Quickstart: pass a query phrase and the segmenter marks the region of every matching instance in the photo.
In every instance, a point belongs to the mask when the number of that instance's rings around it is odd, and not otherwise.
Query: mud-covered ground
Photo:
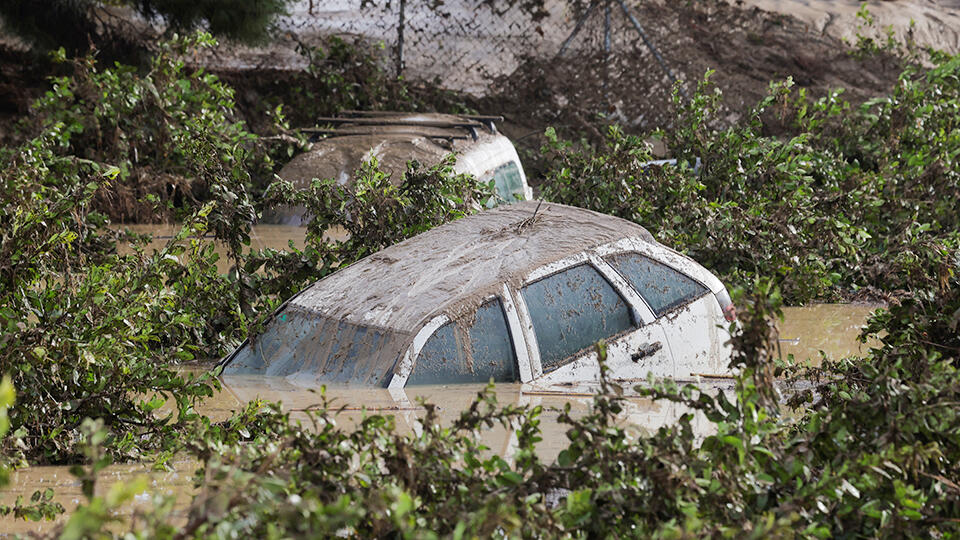
[[[741,8],[721,2],[667,3],[646,2],[639,5],[639,19],[664,59],[689,94],[708,69],[716,71],[711,79],[723,93],[727,116],[718,123],[732,123],[766,94],[770,82],[791,77],[798,87],[807,88],[814,97],[836,88],[845,88],[847,97],[855,102],[889,91],[902,67],[897,59],[884,55],[856,58],[848,45],[836,37],[819,32],[800,19],[755,8]],[[497,85],[503,92],[480,101],[480,107],[487,112],[503,112],[513,123],[507,128],[515,138],[540,131],[543,124],[593,133],[599,115],[639,132],[669,124],[672,113],[670,98],[672,82],[640,40],[626,47],[613,47],[605,62],[604,51],[569,53],[560,58],[532,59]]]
[[[745,6],[761,8],[768,11],[792,16],[809,25],[813,31],[854,42],[859,31],[884,37],[888,29],[893,31],[894,36],[901,41],[911,40],[921,47],[933,47],[952,54],[960,53],[960,0],[874,0],[866,3],[861,0],[742,0]],[[873,21],[873,30],[867,29],[863,16],[858,15],[865,3]]]

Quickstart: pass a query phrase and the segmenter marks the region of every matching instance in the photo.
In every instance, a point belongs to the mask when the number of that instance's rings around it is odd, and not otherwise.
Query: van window
[[[522,295],[530,314],[534,328],[540,353],[542,367],[545,372],[558,366],[582,350],[593,346],[598,340],[608,338],[631,328],[632,322],[629,307],[620,295],[595,268],[587,264],[580,264],[525,286],[522,290]]]
[[[515,161],[510,161],[496,168],[493,175],[495,182],[497,193],[505,202],[510,203],[523,199],[524,194],[523,183],[521,179],[520,171]],[[518,194],[520,199],[516,198]]]
[[[604,259],[628,280],[643,298],[658,317],[674,308],[685,304],[708,293],[708,289],[691,278],[668,266],[635,252],[612,254]]]
[[[448,322],[435,331],[427,341],[417,357],[411,374],[407,385],[463,383],[485,383],[492,379],[496,382],[513,382],[518,380],[516,365],[517,361],[503,309],[499,299],[494,299],[478,308],[473,319]]]

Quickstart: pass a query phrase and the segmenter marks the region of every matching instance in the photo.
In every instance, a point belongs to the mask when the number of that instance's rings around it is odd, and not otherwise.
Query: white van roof
[[[277,173],[283,179],[292,183],[298,188],[306,188],[313,178],[333,178],[342,184],[350,181],[363,162],[375,157],[383,171],[390,174],[393,182],[399,184],[409,160],[416,160],[427,167],[435,165],[449,154],[460,155],[472,148],[503,137],[497,133],[494,122],[503,118],[487,116],[465,116],[431,113],[366,113],[348,111],[341,117],[318,119],[318,124],[333,124],[333,128],[310,128],[301,131],[318,137],[309,150],[295,157]]]

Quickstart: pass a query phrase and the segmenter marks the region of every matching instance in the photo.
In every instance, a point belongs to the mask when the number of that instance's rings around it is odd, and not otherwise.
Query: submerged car
[[[482,182],[493,180],[499,199],[508,203],[533,197],[515,147],[509,139],[497,131],[495,122],[502,121],[502,117],[495,116],[345,111],[342,116],[318,119],[318,123],[335,126],[331,128],[304,129],[313,139],[310,150],[294,157],[277,175],[282,179],[290,182],[297,188],[306,189],[313,179],[334,179],[341,185],[353,182],[355,173],[365,161],[375,157],[381,170],[389,174],[393,182],[400,183],[409,161],[414,160],[428,167],[438,164],[451,153],[455,156],[454,171],[459,174],[470,174]],[[265,211],[261,222],[271,224],[302,225],[304,208],[284,207]]]
[[[297,384],[341,383],[396,388],[412,385],[482,382],[521,382],[547,386],[598,380],[600,374],[595,342],[607,342],[607,364],[611,379],[632,380],[653,376],[680,378],[728,374],[729,338],[724,321],[735,320],[732,303],[721,281],[696,262],[656,242],[646,229],[626,220],[582,209],[550,203],[521,202],[481,212],[441,226],[373,254],[314,283],[281,306],[260,332],[223,360],[224,374],[257,374],[287,377]]]

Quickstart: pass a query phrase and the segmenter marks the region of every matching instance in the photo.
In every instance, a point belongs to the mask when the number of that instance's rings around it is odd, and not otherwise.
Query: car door
[[[665,334],[641,300],[609,266],[598,258],[584,255],[537,270],[516,293],[516,302],[526,334],[534,381],[544,385],[597,381],[600,374],[594,343],[603,339],[607,344],[607,363],[610,379],[642,379],[650,372],[657,376],[674,376],[673,362]]]
[[[723,320],[717,301],[705,285],[674,268],[647,255],[632,251],[607,254],[604,258],[636,290],[655,315],[671,346],[677,367],[677,377],[683,378],[692,376],[724,374],[728,367],[720,365],[720,358],[725,358],[717,349],[719,342],[717,324]]]

